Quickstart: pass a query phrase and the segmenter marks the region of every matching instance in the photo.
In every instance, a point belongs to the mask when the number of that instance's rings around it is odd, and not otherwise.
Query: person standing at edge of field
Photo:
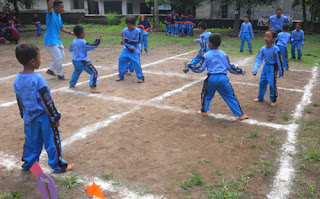
[[[280,31],[281,33],[282,28],[284,24],[289,24],[289,21],[287,17],[283,15],[282,14],[282,10],[283,9],[280,8],[276,9],[276,14],[271,16],[268,20],[267,25],[268,23],[269,30],[273,30],[276,31],[277,35]]]
[[[70,35],[74,35],[74,33],[69,31],[65,29],[61,19],[61,15],[64,11],[64,5],[62,1],[58,0],[57,0],[53,2],[53,0],[48,0],[47,4],[48,10],[46,16],[46,21],[47,27],[44,38],[44,43],[53,59],[53,63],[50,66],[46,73],[53,76],[57,76],[56,75],[53,71],[57,70],[59,80],[65,80],[65,78],[63,72],[62,64],[64,57],[64,47],[62,44],[60,37],[60,31],[61,31]]]

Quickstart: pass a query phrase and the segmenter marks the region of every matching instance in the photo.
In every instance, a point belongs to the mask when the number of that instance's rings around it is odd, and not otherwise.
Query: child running
[[[62,153],[59,129],[59,122],[61,115],[55,106],[51,96],[50,90],[44,78],[39,73],[35,73],[34,70],[39,68],[41,63],[39,49],[35,46],[28,44],[21,44],[16,49],[16,59],[23,65],[24,70],[17,75],[14,84],[14,91],[15,91],[20,114],[24,121],[24,130],[26,138],[22,159],[25,163],[21,167],[27,171],[37,160],[39,163],[39,158],[44,144],[48,157],[48,163],[55,172],[65,172],[74,168],[73,164],[69,165],[66,162],[62,157],[61,153]]]
[[[291,35],[288,33],[289,27],[288,25],[283,25],[283,27],[282,32],[278,33],[278,35],[276,39],[276,45],[280,50],[280,51],[282,58],[285,71],[289,69],[288,60],[287,43],[288,45],[291,41]]]
[[[240,75],[240,74],[245,75],[245,70],[241,69],[230,63],[228,56],[222,51],[218,49],[221,43],[221,36],[216,33],[210,35],[209,40],[209,45],[210,51],[204,54],[203,58],[197,65],[185,63],[185,67],[189,70],[196,73],[202,73],[207,67],[207,77],[204,81],[203,87],[201,95],[201,110],[198,111],[198,114],[206,117],[210,107],[210,103],[216,91],[218,91],[221,96],[229,106],[235,116],[238,116],[240,120],[243,120],[249,118],[245,115],[244,115],[237,98],[235,95],[232,87],[227,76],[227,71],[231,72],[229,73]]]
[[[259,102],[264,101],[264,96],[266,92],[268,83],[270,90],[270,99],[272,107],[276,106],[277,96],[278,96],[276,82],[277,84],[277,73],[279,74],[279,78],[283,76],[283,67],[280,55],[280,51],[278,47],[273,44],[278,34],[273,30],[268,30],[265,34],[264,40],[266,45],[262,47],[256,59],[252,74],[256,77],[257,71],[263,62],[263,58],[265,60],[265,64],[262,69],[260,78],[259,87],[259,91],[258,98],[254,99],[254,102]]]
[[[97,87],[97,84],[98,72],[96,69],[89,60],[88,62],[87,59],[87,52],[94,49],[98,47],[101,41],[101,33],[98,37],[95,41],[95,42],[91,44],[86,42],[86,40],[84,40],[85,34],[83,26],[75,26],[73,30],[74,33],[77,37],[72,43],[69,49],[69,51],[73,53],[72,60],[75,69],[72,76],[70,83],[69,81],[69,86],[70,88],[74,88],[78,80],[78,79],[84,69],[89,75],[90,73],[90,83],[89,81],[90,92],[95,93],[100,93],[101,91],[95,87]]]
[[[302,29],[301,31],[301,24],[299,23],[297,23],[295,27],[296,29],[292,32],[291,36],[291,40],[292,44],[291,49],[292,59],[295,59],[295,49],[297,46],[298,55],[298,59],[301,60],[301,55],[302,57],[301,50],[301,45],[304,45],[304,33]]]
[[[135,27],[136,19],[134,16],[129,16],[129,14],[126,18],[126,22],[127,28],[123,29],[121,44],[125,46],[124,47],[119,57],[119,71],[118,78],[115,80],[118,81],[124,80],[125,73],[129,66],[133,68],[136,73],[138,79],[137,83],[142,83],[144,82],[144,78],[140,62],[140,56],[141,46],[140,42],[141,37],[140,34],[141,34],[139,29]]]
[[[247,41],[250,54],[252,54],[252,47],[250,37],[253,39],[254,39],[254,36],[251,23],[249,21],[249,17],[247,16],[244,17],[244,22],[242,23],[240,31],[238,37],[242,37],[241,38],[240,52],[243,52],[244,42]]]

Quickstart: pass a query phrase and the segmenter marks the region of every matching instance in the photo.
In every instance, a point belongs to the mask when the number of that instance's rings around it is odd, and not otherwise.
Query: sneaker
[[[253,54],[252,50],[251,52],[250,50],[250,54]]]
[[[56,74],[52,71],[49,69],[45,72],[48,74],[52,76],[56,76]]]
[[[66,80],[64,75],[60,76],[58,74],[58,79],[61,80]]]
[[[291,59],[296,59],[296,57],[292,57]]]
[[[101,91],[101,90],[94,87],[91,87],[90,90],[90,92],[95,93],[100,93]]]
[[[148,51],[149,50],[145,49],[145,52],[148,53]]]
[[[240,50],[240,53],[244,52],[242,51],[244,50]]]
[[[144,77],[143,75],[141,81],[140,79],[136,82],[139,83],[143,83],[144,81]]]
[[[123,78],[119,78],[119,76],[116,80],[116,81],[120,81],[125,80]]]
[[[301,60],[301,56],[300,58],[297,59],[300,60]]]
[[[71,89],[76,87],[74,86],[76,85],[69,85],[69,89],[70,87]]]

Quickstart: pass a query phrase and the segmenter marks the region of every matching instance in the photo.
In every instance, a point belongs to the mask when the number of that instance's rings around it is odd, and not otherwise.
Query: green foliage
[[[23,193],[18,191],[13,191],[9,193],[9,195],[3,192],[0,192],[0,199],[22,199],[23,197]]]
[[[289,117],[286,113],[282,113],[282,115],[283,119],[287,121],[290,120],[290,115]]]
[[[258,137],[259,130],[257,129],[258,130],[254,130],[250,132],[249,136],[250,138],[254,138]]]
[[[304,112],[308,113],[312,113],[314,111],[311,109],[305,109]]]
[[[308,162],[312,162],[315,161],[320,162],[320,152],[315,150],[311,150],[313,151],[310,151],[304,154],[303,157],[304,159],[310,161]]]
[[[205,189],[207,192],[207,198],[210,199],[238,199],[242,198],[243,194],[243,193],[246,189],[242,182],[241,181],[225,180],[225,178],[222,178],[221,180],[216,183],[211,184],[205,187]]]
[[[199,186],[203,185],[204,181],[203,183],[203,177],[198,173],[194,171],[192,173],[187,180],[181,182],[180,187],[181,185],[181,188],[185,189],[185,190],[191,187],[195,186]]]
[[[136,190],[136,193],[140,196],[142,196],[146,194],[150,193],[150,191],[149,187],[145,185],[145,186]]]
[[[77,183],[78,179],[77,175],[70,175],[70,176],[63,178],[59,178],[58,180],[58,184],[61,186],[66,190],[70,190],[78,187],[82,185],[82,184],[78,182]]]
[[[117,14],[115,13],[111,13],[106,15],[106,20],[108,25],[117,25],[119,24],[119,20]]]

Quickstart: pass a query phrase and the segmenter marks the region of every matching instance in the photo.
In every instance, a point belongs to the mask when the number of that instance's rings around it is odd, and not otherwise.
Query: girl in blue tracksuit
[[[301,45],[304,45],[304,33],[302,29],[301,31],[301,24],[299,23],[296,24],[296,29],[292,32],[291,36],[291,40],[292,44],[291,49],[292,58],[295,59],[295,49],[297,46],[298,55],[298,59],[301,60],[301,55],[302,57],[301,50]]]
[[[88,43],[84,40],[85,34],[83,26],[75,26],[73,30],[74,33],[77,37],[72,43],[69,49],[69,51],[73,53],[72,57],[72,61],[75,68],[70,82],[69,83],[69,87],[71,88],[75,87],[76,84],[83,70],[90,74],[90,79],[89,83],[90,91],[93,93],[98,93],[102,92],[100,90],[96,88],[97,86],[98,71],[96,69],[90,61],[87,61],[87,52],[96,48],[99,46],[101,39],[101,35],[96,39],[94,43],[90,44],[91,43]]]
[[[251,23],[249,21],[249,17],[247,16],[244,17],[244,22],[242,23],[240,31],[238,37],[242,37],[241,38],[240,52],[243,52],[244,42],[247,41],[249,50],[249,51],[252,55],[252,47],[250,37],[253,39],[254,39],[254,36]]]
[[[126,22],[127,28],[123,29],[121,44],[125,46],[124,47],[119,57],[119,71],[118,78],[115,80],[118,81],[124,80],[125,73],[126,71],[129,67],[129,65],[133,67],[138,79],[138,83],[143,83],[144,81],[144,77],[142,71],[141,64],[140,64],[141,40],[141,34],[139,29],[135,27],[136,19],[134,16],[129,16],[129,14],[126,18]]]
[[[243,120],[249,118],[245,115],[244,115],[237,98],[227,76],[227,71],[233,74],[244,75],[245,71],[241,69],[230,63],[228,56],[222,51],[218,49],[221,43],[221,36],[216,33],[210,35],[209,40],[209,45],[210,50],[204,54],[203,58],[197,65],[185,63],[185,67],[189,70],[196,73],[200,73],[207,69],[207,77],[204,81],[203,87],[201,95],[201,110],[198,111],[198,115],[207,116],[207,111],[208,113],[210,107],[210,103],[213,98],[217,90],[224,100],[228,105],[235,116],[238,116],[240,120]]]
[[[34,14],[34,16],[32,22],[36,27],[38,36],[42,35],[41,34],[41,21],[37,14]]]
[[[147,42],[148,32],[152,33],[152,30],[153,26],[146,20],[144,15],[142,13],[139,17],[140,19],[138,25],[139,30],[140,28],[141,36],[141,52],[144,46],[144,49],[147,54],[148,52],[148,44]]]
[[[278,35],[276,39],[276,45],[280,50],[281,55],[283,62],[284,69],[287,70],[289,69],[288,61],[287,44],[289,44],[291,41],[291,36],[288,32],[289,27],[288,25],[284,25],[282,31],[283,32],[278,33]]]
[[[280,51],[278,47],[273,44],[278,34],[273,30],[268,30],[265,34],[264,38],[266,45],[262,47],[256,59],[253,71],[254,77],[257,73],[257,71],[263,62],[263,58],[265,60],[265,64],[261,72],[258,97],[253,101],[258,102],[263,101],[267,89],[267,85],[269,85],[270,91],[270,96],[271,106],[276,106],[277,96],[278,96],[277,89],[277,74],[279,74],[279,77],[283,76],[283,65],[281,60]]]

